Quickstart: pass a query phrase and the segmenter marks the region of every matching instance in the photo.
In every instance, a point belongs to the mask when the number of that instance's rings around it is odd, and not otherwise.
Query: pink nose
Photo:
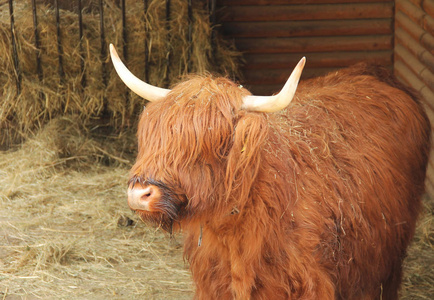
[[[136,210],[152,211],[152,204],[159,200],[160,194],[159,189],[154,186],[150,185],[144,188],[140,187],[134,187],[128,189],[128,204],[131,209]]]

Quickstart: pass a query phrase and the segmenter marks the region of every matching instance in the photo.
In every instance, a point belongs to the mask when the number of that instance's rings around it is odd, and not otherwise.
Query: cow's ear
[[[226,197],[236,199],[242,203],[249,195],[250,191],[260,169],[262,157],[262,152],[263,146],[267,138],[269,130],[265,114],[251,113],[245,113],[238,121],[235,128],[234,138],[232,146],[227,157],[226,179],[225,181],[227,194]]]

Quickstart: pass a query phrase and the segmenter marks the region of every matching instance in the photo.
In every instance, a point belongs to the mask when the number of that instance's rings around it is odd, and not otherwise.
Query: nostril
[[[141,200],[147,200],[147,198],[151,197],[153,193],[153,189],[151,187],[147,187],[149,188],[145,189],[143,194],[141,198],[143,199]]]

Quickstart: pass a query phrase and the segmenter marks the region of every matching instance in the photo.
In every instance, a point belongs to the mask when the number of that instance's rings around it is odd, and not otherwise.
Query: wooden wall
[[[222,33],[228,38],[234,40],[238,49],[244,53],[245,65],[242,69],[243,75],[242,83],[256,94],[268,95],[280,90],[295,65],[302,56],[307,56],[307,62],[303,77],[312,77],[365,60],[378,62],[393,69],[398,78],[421,93],[429,116],[434,126],[434,0],[217,0],[218,22],[221,26]],[[434,153],[432,153],[427,177],[427,191],[434,198]]]
[[[394,0],[217,0],[219,22],[223,33],[227,38],[234,39],[237,48],[243,52],[246,64],[243,68],[244,80],[243,84],[249,88],[254,93],[266,95],[279,90],[300,58],[306,55],[307,63],[303,74],[304,78],[320,75],[338,68],[347,66],[362,60],[375,60],[392,68],[393,46],[393,24]]]
[[[394,71],[397,77],[420,92],[423,98],[427,112],[430,118],[432,124],[434,127],[434,0],[396,0],[395,29],[395,54]],[[432,150],[426,185],[428,193],[434,198],[434,154]]]

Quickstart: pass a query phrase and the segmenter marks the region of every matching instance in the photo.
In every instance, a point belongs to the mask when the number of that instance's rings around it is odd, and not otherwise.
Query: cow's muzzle
[[[160,202],[161,196],[161,192],[159,188],[153,185],[149,185],[143,188],[141,185],[135,185],[135,186],[128,188],[128,204],[131,209],[137,211],[137,210],[142,211],[146,211],[151,212],[156,211],[154,207],[156,203]]]

